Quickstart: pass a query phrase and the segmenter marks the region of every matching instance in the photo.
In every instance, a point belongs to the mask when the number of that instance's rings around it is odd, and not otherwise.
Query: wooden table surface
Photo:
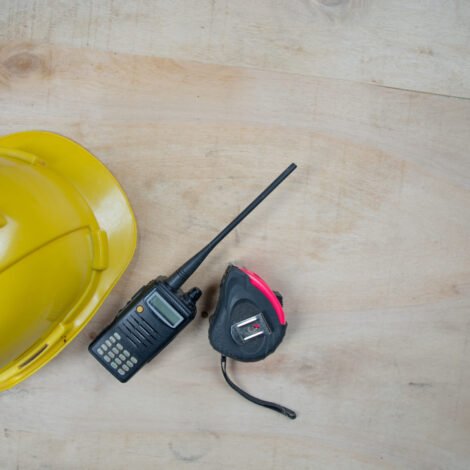
[[[0,465],[1,469],[126,469],[131,468],[274,469],[469,469],[470,457],[470,1],[344,0],[246,1],[0,0],[0,135],[28,129],[49,129],[73,138],[91,150],[115,174],[129,196],[139,224],[138,250],[132,264],[87,328],[60,355],[30,379],[0,396]],[[87,352],[88,344],[136,289],[156,274],[168,273],[202,245],[292,160],[300,168],[216,250],[191,281],[205,291],[199,311],[213,312],[219,280],[228,262],[238,262],[256,271],[284,295],[289,325],[286,339],[274,355],[256,364],[236,364],[231,370],[236,380],[254,394],[286,404],[300,413],[295,422],[250,404],[226,387],[219,369],[219,358],[207,341],[208,320],[199,316],[170,347],[126,385],[119,385]]]

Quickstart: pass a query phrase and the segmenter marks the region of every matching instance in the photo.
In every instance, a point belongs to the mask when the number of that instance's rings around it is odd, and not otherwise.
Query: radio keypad
[[[138,362],[137,358],[130,353],[123,345],[120,341],[121,337],[119,333],[115,332],[102,342],[102,343],[97,349],[97,353],[102,356],[104,361],[110,365],[113,369],[117,371],[119,375],[123,376],[133,368]]]

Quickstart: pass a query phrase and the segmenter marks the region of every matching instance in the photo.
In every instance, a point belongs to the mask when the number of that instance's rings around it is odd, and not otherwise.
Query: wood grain
[[[131,199],[139,224],[139,247],[133,263],[89,326],[63,353],[30,379],[0,396],[0,467],[8,469],[161,468],[316,468],[465,469],[470,465],[470,248],[470,169],[469,148],[470,101],[433,93],[466,94],[469,88],[465,75],[452,75],[441,62],[435,75],[424,77],[421,59],[390,74],[386,67],[375,67],[391,85],[434,92],[424,93],[358,82],[371,80],[371,67],[358,74],[353,59],[343,67],[351,76],[331,79],[333,67],[317,78],[314,68],[302,69],[294,51],[280,51],[262,38],[283,38],[283,27],[302,34],[306,44],[313,44],[316,38],[289,25],[302,7],[324,25],[324,33],[344,44],[344,35],[369,40],[361,22],[379,8],[370,2],[273,3],[269,27],[251,34],[259,39],[257,55],[265,51],[267,63],[251,62],[256,44],[246,44],[243,59],[229,66],[233,25],[245,32],[254,24],[236,17],[244,2],[227,3],[226,27],[221,26],[216,1],[211,14],[192,3],[157,3],[152,14],[149,2],[128,3],[127,17],[122,3],[96,2],[69,5],[71,20],[61,24],[67,4],[42,12],[55,2],[3,2],[0,57],[0,134],[35,128],[54,130],[80,142],[101,159],[119,179]],[[292,160],[300,168],[218,249],[192,280],[205,291],[199,310],[213,311],[218,281],[228,261],[244,264],[263,276],[284,295],[289,324],[287,337],[277,352],[262,363],[231,366],[237,381],[255,394],[286,404],[300,413],[294,422],[245,402],[225,386],[218,367],[218,358],[207,342],[207,320],[199,317],[174,344],[126,385],[121,387],[86,353],[87,345],[136,289],[154,275],[170,271],[192,253]],[[376,35],[390,35],[410,49],[422,31],[415,15],[434,26],[424,47],[439,48],[455,40],[457,55],[448,57],[450,68],[462,65],[458,56],[468,57],[464,35],[458,33],[467,9],[465,2],[447,2],[448,10],[430,11],[422,1],[407,7],[409,36],[400,38],[395,31],[406,26],[389,12],[404,2],[378,2],[395,30],[370,29]],[[212,56],[203,35],[197,39],[183,18],[205,24],[206,14],[214,18]],[[437,23],[455,32],[441,42],[435,39]],[[400,55],[377,41],[376,54]],[[226,55],[219,54],[221,30],[226,31]],[[164,28],[180,7],[184,16],[172,19],[171,34]],[[282,8],[290,11],[277,24],[272,18]],[[251,2],[255,19],[263,10],[262,3]],[[343,55],[337,49],[331,53],[340,64]],[[149,28],[159,15],[160,28]],[[89,21],[80,21],[90,6]],[[108,29],[97,28],[108,18]],[[448,12],[460,10],[459,20]],[[356,39],[348,47],[359,47]],[[414,75],[413,87],[406,83]]]
[[[470,98],[470,63],[468,59],[470,48],[470,3],[465,0],[438,1],[374,0],[256,0],[199,0],[195,2],[184,0],[155,1],[99,0],[74,1],[52,0],[2,0],[0,4],[0,41],[44,41],[58,45],[80,47],[135,54],[275,70],[370,83]]]

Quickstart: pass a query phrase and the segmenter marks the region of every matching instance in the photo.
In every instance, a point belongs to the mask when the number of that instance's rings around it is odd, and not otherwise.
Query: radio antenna
[[[210,253],[231,231],[255,209],[263,200],[287,178],[297,167],[295,163],[291,163],[267,188],[263,191],[234,219],[211,241],[195,255],[178,268],[165,282],[172,288],[176,290],[182,286],[187,279],[191,276]]]

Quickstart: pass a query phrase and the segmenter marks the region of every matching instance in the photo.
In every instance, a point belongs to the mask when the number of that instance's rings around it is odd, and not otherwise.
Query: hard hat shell
[[[93,316],[131,261],[136,245],[136,222],[126,195],[114,177],[100,161],[78,144],[62,136],[48,132],[32,131],[0,137],[0,391],[10,388],[37,371],[63,349],[81,330]]]

